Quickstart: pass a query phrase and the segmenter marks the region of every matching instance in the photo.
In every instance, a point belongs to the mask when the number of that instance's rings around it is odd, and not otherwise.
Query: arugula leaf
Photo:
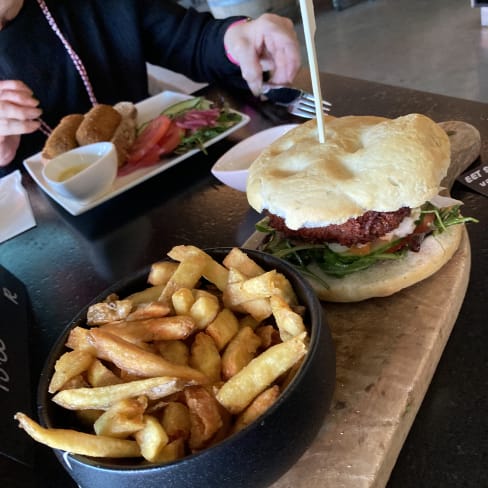
[[[428,202],[422,206],[421,213],[425,214],[428,213],[432,213],[435,215],[434,226],[435,226],[434,233],[440,233],[445,231],[449,226],[460,224],[471,222],[476,223],[480,222],[475,218],[462,216],[460,210],[460,205],[442,208],[441,209]]]
[[[397,245],[400,239],[388,243],[365,255],[358,255],[338,252],[334,251],[326,244],[302,244],[298,245],[292,240],[275,231],[271,239],[264,244],[262,250],[284,259],[301,270],[305,269],[310,273],[310,265],[315,264],[324,274],[336,277],[342,277],[361,270],[366,269],[378,261],[399,259],[405,255],[407,251],[404,249],[394,252],[387,251]]]

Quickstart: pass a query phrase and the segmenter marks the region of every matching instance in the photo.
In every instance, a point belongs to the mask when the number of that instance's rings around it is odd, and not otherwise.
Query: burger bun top
[[[251,206],[259,212],[266,210],[285,219],[286,226],[294,230],[304,227],[321,227],[333,224],[342,224],[350,218],[355,218],[370,210],[381,212],[395,211],[404,206],[416,209],[438,193],[440,182],[446,174],[450,163],[450,143],[446,132],[429,118],[419,114],[411,114],[394,119],[372,116],[324,117],[325,143],[319,143],[316,118],[294,128],[267,147],[250,166],[247,187],[247,197]]]

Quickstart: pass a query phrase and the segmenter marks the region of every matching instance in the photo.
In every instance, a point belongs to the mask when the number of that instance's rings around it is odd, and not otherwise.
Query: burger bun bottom
[[[439,270],[453,257],[459,246],[465,229],[465,225],[455,225],[450,227],[443,233],[429,236],[423,241],[420,252],[409,252],[406,256],[397,260],[381,261],[364,270],[339,278],[324,275],[324,281],[328,284],[327,288],[316,280],[309,279],[320,300],[332,302],[356,302],[375,297],[384,297],[392,295],[403,289],[411,286],[431,276]]]

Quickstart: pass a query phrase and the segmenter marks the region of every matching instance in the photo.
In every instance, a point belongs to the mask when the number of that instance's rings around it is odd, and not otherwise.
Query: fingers
[[[22,97],[23,100],[32,99],[33,101],[37,101],[33,98],[33,94],[29,87],[19,80],[0,80],[0,99],[7,98],[11,96],[15,97],[18,96]]]
[[[270,81],[275,84],[288,84],[292,83],[300,67],[301,63],[300,48],[297,36],[292,23],[290,19],[271,14],[267,14],[255,20],[263,24],[260,28],[264,31],[263,40],[264,48],[261,57],[269,60],[273,63],[273,68],[269,70],[271,74]]]
[[[37,119],[41,116],[42,110],[38,107],[39,101],[34,98],[31,91],[23,82],[16,80],[0,80],[0,136],[17,135],[33,132],[39,128],[40,123]]]
[[[40,117],[42,113],[42,110],[36,106],[29,104],[21,104],[14,102],[2,100],[0,98],[0,120],[5,119],[15,119],[21,121],[26,121],[36,119]]]
[[[40,121],[38,119],[42,112],[38,107],[21,106],[8,102],[0,101],[0,136],[17,135],[31,133],[38,129],[40,125]]]
[[[247,42],[243,41],[240,45],[236,46],[236,51],[241,69],[242,76],[246,81],[250,89],[254,95],[260,95],[263,79],[263,69],[260,62],[260,57],[253,47]]]
[[[24,134],[28,134],[34,132],[39,129],[40,125],[40,121],[35,119],[31,120],[4,119],[0,118],[0,136],[19,135]]]
[[[293,82],[301,63],[299,52],[296,51],[294,45],[287,44],[283,44],[280,46],[275,48],[270,54],[270,56],[273,60],[274,68],[269,70],[271,75],[271,76],[269,81],[274,84],[289,84]]]
[[[274,14],[264,14],[254,20],[246,23],[233,24],[227,31],[224,40],[227,50],[240,65],[243,78],[246,80],[252,92],[257,96],[261,91],[263,74],[263,70],[271,72],[270,81],[276,84],[288,84],[292,82],[297,73],[301,63],[299,42],[291,20]]]

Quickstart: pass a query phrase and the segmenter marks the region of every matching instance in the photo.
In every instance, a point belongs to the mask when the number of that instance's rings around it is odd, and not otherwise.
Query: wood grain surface
[[[346,488],[379,488],[385,486],[400,450],[421,404],[461,307],[467,287],[470,273],[470,246],[466,230],[459,248],[453,258],[435,275],[390,297],[373,299],[357,303],[323,303],[327,319],[335,343],[337,360],[337,384],[329,413],[314,442],[296,464],[279,480],[273,484],[273,488],[314,488],[323,487]],[[457,175],[462,172],[478,157],[480,149],[480,136],[475,128],[463,122],[450,121],[439,124],[448,132],[451,142],[451,167],[443,185],[450,189]]]

